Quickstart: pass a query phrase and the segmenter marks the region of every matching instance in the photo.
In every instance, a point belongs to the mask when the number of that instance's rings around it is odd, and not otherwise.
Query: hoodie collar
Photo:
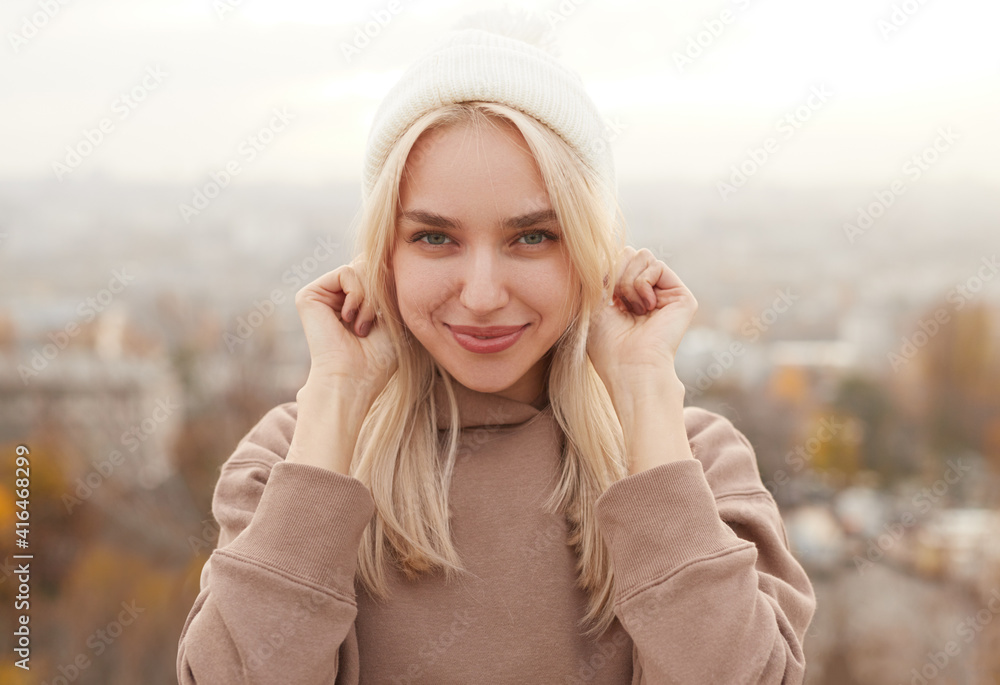
[[[542,413],[551,411],[551,406],[546,399],[542,409],[538,409],[531,403],[511,399],[494,394],[475,391],[464,386],[456,380],[451,380],[459,411],[459,424],[462,429],[477,427],[490,428],[510,427],[523,424]],[[434,392],[437,414],[437,429],[448,429],[450,422],[450,414],[447,396],[442,380],[439,376],[435,381]],[[540,396],[535,403],[543,401]]]

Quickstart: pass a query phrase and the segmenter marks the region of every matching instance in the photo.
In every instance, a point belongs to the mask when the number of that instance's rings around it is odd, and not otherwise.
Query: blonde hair
[[[423,132],[457,125],[512,124],[521,132],[537,163],[562,230],[561,235],[581,287],[574,317],[551,351],[548,384],[552,412],[566,438],[558,484],[544,506],[549,513],[563,512],[569,527],[567,543],[573,546],[577,556],[577,585],[589,595],[588,610],[578,627],[592,638],[602,633],[613,623],[613,567],[594,517],[594,501],[613,483],[628,475],[622,432],[609,397],[585,350],[591,312],[608,303],[624,240],[622,217],[614,193],[563,139],[531,117],[503,104],[484,102],[467,102],[445,105],[420,117],[396,142],[362,207],[355,251],[365,258],[365,291],[392,340],[398,361],[398,369],[373,405],[362,427],[350,472],[371,490],[376,514],[361,535],[357,574],[367,592],[378,599],[387,597],[386,566],[391,562],[411,581],[423,574],[443,570],[448,580],[465,571],[452,541],[449,514],[449,487],[458,452],[459,416],[450,376],[415,339],[400,318],[391,266],[396,233],[400,180],[414,144]],[[442,377],[450,409],[451,424],[442,439],[438,435],[433,387],[437,375]]]

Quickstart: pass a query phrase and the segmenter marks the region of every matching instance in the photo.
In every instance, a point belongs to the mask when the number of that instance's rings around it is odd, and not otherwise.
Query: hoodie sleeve
[[[753,449],[745,437],[726,418],[698,407],[685,408],[685,424],[694,458],[668,463],[629,476],[611,485],[595,502],[595,514],[615,567],[615,613],[634,642],[633,684],[640,685],[699,685],[710,682],[731,685],[800,685],[806,670],[802,643],[816,606],[814,590],[803,568],[791,554],[785,529],[775,501],[762,484]]]
[[[295,426],[297,404],[290,402],[271,409],[238,444],[223,466],[213,495],[212,512],[220,527],[218,545],[202,569],[200,591],[183,627],[178,643],[177,676],[180,685],[221,685],[278,683],[355,685],[358,681],[358,651],[354,622],[357,611],[354,586],[357,552],[363,530],[374,512],[374,502],[368,489],[356,478],[311,465],[284,462]]]

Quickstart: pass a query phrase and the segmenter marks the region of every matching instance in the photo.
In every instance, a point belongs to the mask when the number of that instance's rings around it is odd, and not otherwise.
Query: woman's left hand
[[[588,355],[609,391],[622,387],[633,387],[639,383],[675,378],[674,362],[678,346],[699,305],[693,295],[674,272],[647,249],[625,247],[620,260],[611,302],[595,312],[591,319],[588,340]]]

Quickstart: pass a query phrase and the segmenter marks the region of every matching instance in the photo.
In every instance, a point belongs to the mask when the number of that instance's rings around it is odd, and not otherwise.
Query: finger
[[[693,294],[674,271],[662,263],[661,272],[658,279],[653,285],[657,296],[658,304],[665,304],[669,302],[675,302],[682,300],[693,310],[697,310],[698,304]]]
[[[654,284],[658,283],[663,269],[666,266],[661,262],[657,260],[647,266],[637,277],[633,283],[633,286],[644,305],[647,311],[656,308],[658,303],[657,295],[654,288]]]
[[[365,336],[370,330],[375,318],[374,309],[368,299],[364,299],[361,303],[355,323],[354,330],[360,336]]]
[[[343,267],[344,271],[341,276],[341,284],[345,294],[342,306],[342,319],[347,323],[355,322],[364,298],[364,290],[357,275],[351,267]]]
[[[622,275],[620,286],[623,296],[628,302],[634,313],[645,314],[647,306],[642,297],[636,290],[636,285],[641,273],[649,266],[650,262],[655,260],[652,254],[644,248],[634,254]]]
[[[346,295],[344,291],[344,267],[340,267],[322,275],[302,288],[302,291],[308,292],[312,301],[320,301],[339,312],[343,306]]]
[[[622,277],[626,269],[630,263],[635,250],[629,246],[625,246],[621,252],[617,263],[614,269],[614,284],[612,292],[613,298],[617,298],[619,301],[623,301],[623,294],[621,290]]]
[[[676,291],[680,289],[687,290],[686,286],[676,273],[668,266],[662,262],[658,262],[660,269],[658,277],[655,281],[651,283],[654,288],[665,291]]]
[[[346,333],[343,325],[337,321],[336,313],[332,313],[331,297],[329,291],[313,283],[300,290],[295,296],[295,305],[301,319],[311,357],[315,359],[333,347],[344,345]]]
[[[355,322],[358,312],[363,300],[360,293],[353,291],[347,293],[343,304],[342,315],[343,321],[350,323]]]

